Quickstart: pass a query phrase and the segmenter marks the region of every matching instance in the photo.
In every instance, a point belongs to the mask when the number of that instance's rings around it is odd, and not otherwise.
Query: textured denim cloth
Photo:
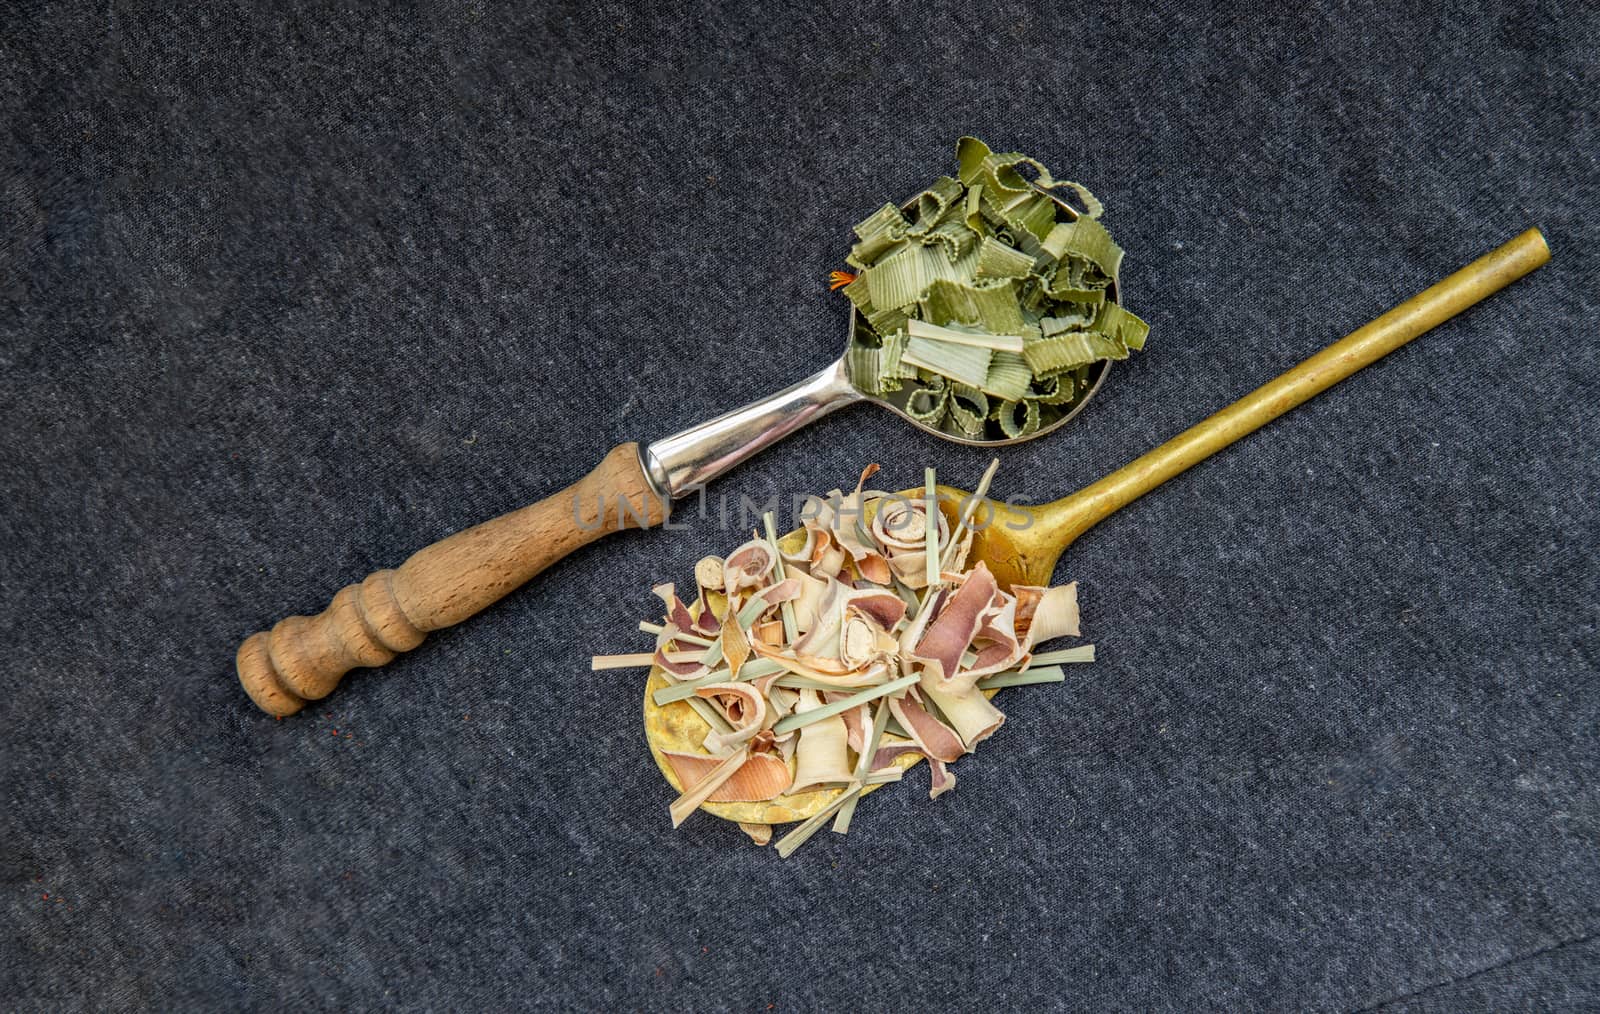
[[[477,3],[422,6],[30,2],[0,14],[0,589],[0,1007],[8,1008],[1091,1009],[1543,1009],[1600,1006],[1600,697],[1596,687],[1600,452],[1599,12],[1593,4],[1300,5],[904,5],[897,12]],[[1033,154],[1106,200],[1129,305],[1154,325],[1147,353],[1117,368],[1079,423],[1004,453],[995,492],[1040,501],[1078,489],[1532,224],[1547,230],[1552,264],[1110,518],[1070,550],[1055,579],[1081,581],[1085,633],[1100,655],[1063,684],[1009,692],[1005,729],[957,767],[959,789],[930,802],[924,767],[863,803],[847,838],[824,833],[788,861],[703,815],[675,831],[640,729],[640,674],[588,671],[591,653],[642,650],[655,580],[688,581],[696,557],[744,538],[686,510],[687,531],[622,534],[578,553],[490,611],[280,723],[251,707],[232,673],[240,639],[457,529],[539,498],[588,470],[614,443],[665,435],[815,371],[840,349],[847,305],[824,288],[855,220],[948,170],[961,133]],[[716,485],[731,498],[829,490],[880,460],[887,488],[916,484],[925,464],[970,487],[989,459],[862,406],[825,419]]]

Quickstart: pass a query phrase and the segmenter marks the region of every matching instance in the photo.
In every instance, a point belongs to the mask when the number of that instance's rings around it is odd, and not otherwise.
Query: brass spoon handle
[[[1086,488],[1038,509],[1037,516],[1045,527],[1045,540],[1058,552],[1106,516],[1319,393],[1548,262],[1551,254],[1539,229],[1527,231],[1418,294],[1218,412]]]

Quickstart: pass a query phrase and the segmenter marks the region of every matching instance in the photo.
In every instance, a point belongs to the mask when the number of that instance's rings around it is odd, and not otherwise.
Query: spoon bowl
[[[664,498],[674,499],[689,495],[743,461],[810,422],[850,404],[865,401],[886,408],[925,433],[968,446],[1003,447],[1051,434],[1073,420],[1097,393],[1110,369],[1110,360],[1092,362],[1076,380],[1074,398],[1059,409],[1061,414],[1027,435],[1004,437],[993,420],[986,421],[985,438],[970,438],[952,429],[932,426],[914,417],[905,406],[914,389],[910,383],[897,393],[881,396],[862,391],[850,378],[845,359],[863,329],[871,327],[859,311],[852,309],[844,348],[839,358],[817,373],[785,389],[649,445],[644,455],[648,475]],[[1040,189],[1069,221],[1081,213],[1053,192]],[[1120,306],[1122,291],[1119,277],[1112,277],[1106,289],[1106,300]],[[916,208],[915,199],[901,206],[908,213]]]

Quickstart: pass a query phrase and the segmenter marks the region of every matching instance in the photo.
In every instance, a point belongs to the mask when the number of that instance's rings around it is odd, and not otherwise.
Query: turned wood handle
[[[651,489],[637,443],[617,445],[586,477],[546,499],[458,533],[421,550],[393,570],[381,570],[337,592],[327,609],[315,617],[292,616],[242,642],[236,660],[239,680],[253,701],[270,715],[285,716],[330,693],[345,673],[354,668],[379,666],[416,647],[429,632],[459,623],[494,603],[572,551],[618,529],[654,526],[665,518],[669,505]]]

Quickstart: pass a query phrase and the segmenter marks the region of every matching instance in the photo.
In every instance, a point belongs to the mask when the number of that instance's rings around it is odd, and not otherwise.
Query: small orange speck
[[[829,287],[830,291],[835,291],[848,285],[855,281],[857,276],[852,273],[844,271],[832,271],[829,276],[830,283]]]
[[[50,895],[46,892],[41,894],[41,900],[49,900]]]

